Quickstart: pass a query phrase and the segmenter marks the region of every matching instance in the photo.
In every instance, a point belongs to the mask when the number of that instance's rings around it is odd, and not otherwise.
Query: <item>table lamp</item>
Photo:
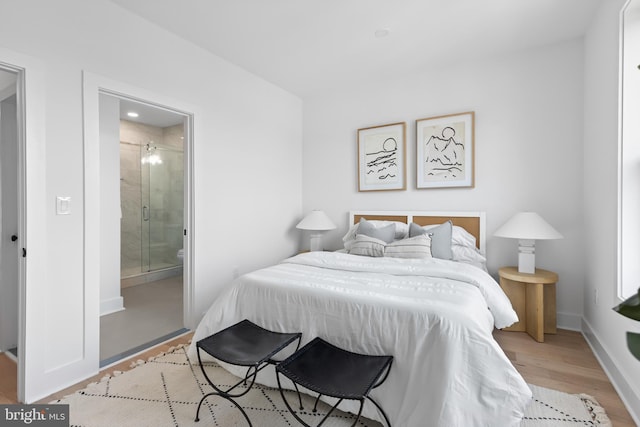
[[[626,317],[640,322],[640,288],[637,294],[624,301],[613,309],[613,310]],[[631,332],[627,332],[627,347],[636,359],[640,360],[640,334]]]
[[[535,273],[535,240],[560,239],[564,237],[559,233],[539,215],[533,212],[520,212],[515,215],[495,232],[494,236],[498,237],[519,239],[518,272],[533,274]]]
[[[322,238],[322,232],[325,231],[334,229],[337,227],[324,212],[320,210],[313,210],[308,214],[297,224],[296,228],[303,230],[307,230],[311,231],[310,248],[311,251],[323,251]]]

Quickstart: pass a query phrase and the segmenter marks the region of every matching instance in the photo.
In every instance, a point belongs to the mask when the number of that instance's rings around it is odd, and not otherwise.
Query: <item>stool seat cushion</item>
[[[303,387],[321,394],[338,398],[353,399],[361,399],[366,397],[386,368],[392,362],[393,356],[375,356],[353,353],[335,346],[319,338],[317,337],[277,366],[276,370]]]
[[[230,364],[242,366],[250,366],[260,364],[268,360],[298,337],[300,333],[279,333],[264,329],[245,319],[238,323],[197,342],[197,347],[219,360]]]

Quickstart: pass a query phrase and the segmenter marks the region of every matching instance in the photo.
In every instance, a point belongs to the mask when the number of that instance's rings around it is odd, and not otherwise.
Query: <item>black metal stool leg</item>
[[[270,365],[276,365],[280,363],[273,357],[297,340],[296,352],[301,344],[301,332],[289,333],[271,331],[254,324],[248,318],[239,322],[200,340],[196,343],[198,360],[204,377],[214,391],[203,396],[198,404],[195,421],[199,421],[199,412],[205,400],[210,396],[217,395],[231,402],[243,415],[250,427],[252,427],[252,423],[246,411],[235,399],[244,396],[252,389],[257,380],[258,373]],[[232,365],[245,367],[246,371],[243,376],[238,382],[230,386],[226,385],[217,386],[208,375],[201,357],[201,350],[218,360]],[[208,405],[210,412],[214,413],[212,405]],[[296,386],[300,404],[301,400],[299,391]],[[203,395],[205,390],[201,389]]]
[[[318,394],[317,398],[316,398],[312,412],[317,412],[317,405],[322,395],[323,394]]]
[[[253,367],[249,368],[244,378],[225,391],[218,388],[208,376],[202,363],[200,352],[200,347],[197,350],[198,359],[203,375],[207,381],[215,391],[207,394],[200,400],[196,413],[195,422],[199,422],[199,412],[202,404],[207,397],[214,395],[219,396],[233,403],[240,411],[248,422],[250,427],[252,427],[252,424],[248,416],[245,411],[233,398],[241,397],[248,393],[253,387],[258,372],[268,365],[264,364],[261,368]],[[241,384],[246,384],[246,381],[251,377],[251,382],[244,392],[234,395],[230,394],[229,392]],[[251,375],[250,373],[253,368],[253,372]]]
[[[229,397],[224,395],[217,392],[212,392],[205,395],[200,401],[197,409],[196,416],[194,420],[196,422],[200,422],[199,416],[199,412],[202,405],[206,398],[210,396],[216,395],[228,400],[236,406],[240,411],[243,415],[247,421],[250,427],[252,427],[252,424],[248,416],[244,410],[236,401]]]
[[[365,397],[372,402],[378,409],[383,416],[386,422],[387,427],[391,427],[391,424],[385,412],[379,404],[370,397],[368,396]]]
[[[351,427],[355,427],[361,416],[363,409],[364,403],[364,399],[361,399],[360,402],[360,406],[359,411],[354,422],[351,426]]]
[[[254,427],[253,426],[248,416],[245,411],[235,400],[228,396],[226,396],[217,392],[211,392],[204,396],[199,403],[198,408],[196,414],[195,422],[199,422],[199,412],[202,404],[206,398],[210,396],[215,395],[219,396],[229,401],[235,405],[239,410],[247,421],[250,427]]]
[[[293,409],[289,404],[285,396],[284,395],[284,390],[281,385],[279,372],[276,369],[276,377],[278,385],[278,388],[282,399],[290,413],[300,422],[304,425],[304,426],[309,427],[305,422],[298,417]],[[302,410],[303,409],[299,392],[296,385],[296,389],[298,393],[298,396],[300,400],[300,410]]]
[[[330,416],[333,412],[344,399],[342,398],[340,398],[336,404],[331,408],[316,427],[320,427]],[[362,406],[361,405],[360,411],[362,410]]]
[[[297,384],[295,382],[293,383],[296,390],[299,401],[299,409],[302,410],[304,409],[302,404],[301,397]]]
[[[277,383],[282,399],[292,416],[305,427],[312,427],[300,418],[303,413],[293,411],[285,395],[282,386],[281,374],[288,378],[294,385],[298,384],[316,395],[312,411],[317,416],[322,417],[315,427],[322,427],[344,400],[360,401],[357,413],[351,413],[352,427],[357,426],[363,415],[363,410],[367,399],[371,401],[382,415],[381,422],[386,423],[386,427],[392,427],[389,418],[380,405],[369,396],[370,391],[384,383],[390,372],[393,356],[377,356],[354,353],[335,346],[320,338],[316,337],[302,348],[281,362],[276,368]],[[327,410],[318,409],[319,401],[325,396],[331,399]],[[313,422],[317,422],[314,415]]]
[[[211,392],[202,397],[198,405],[197,411],[196,413],[195,422],[199,422],[199,412],[202,404],[206,398],[214,394],[218,394],[215,392]]]

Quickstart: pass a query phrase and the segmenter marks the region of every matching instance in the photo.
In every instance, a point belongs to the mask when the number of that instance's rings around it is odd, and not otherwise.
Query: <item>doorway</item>
[[[117,203],[118,209],[103,209],[103,213],[118,211],[117,225],[109,226],[115,222],[113,216],[104,220],[101,246],[110,251],[117,250],[117,260],[106,254],[103,265],[111,263],[111,271],[101,274],[100,365],[104,366],[187,331],[184,322],[184,261],[183,239],[185,232],[185,168],[185,141],[190,121],[185,114],[164,107],[114,94],[100,92],[100,132],[101,158],[102,202],[105,206]],[[119,233],[112,233],[117,226]]]
[[[18,93],[19,72],[4,68],[0,63],[0,352],[18,365],[21,356],[20,339],[20,299],[22,274],[21,269],[21,253],[23,233],[21,233],[21,185],[20,175],[22,167],[20,151],[20,101]],[[15,377],[5,379],[17,383],[20,388],[20,379]]]

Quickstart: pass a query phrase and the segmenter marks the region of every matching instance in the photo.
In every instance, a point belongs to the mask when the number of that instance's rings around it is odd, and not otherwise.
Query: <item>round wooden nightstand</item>
[[[517,267],[504,267],[499,269],[500,285],[503,290],[510,300],[514,309],[520,321],[509,327],[503,329],[509,331],[525,331],[538,342],[544,342],[544,333],[556,334],[556,303],[555,288],[558,278],[557,273],[537,268],[533,274],[519,273]]]

